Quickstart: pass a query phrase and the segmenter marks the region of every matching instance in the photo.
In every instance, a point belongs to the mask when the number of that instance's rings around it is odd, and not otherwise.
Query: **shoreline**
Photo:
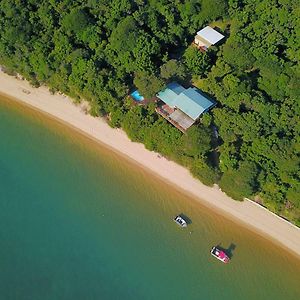
[[[188,170],[174,162],[168,160],[157,153],[146,150],[143,144],[131,142],[125,133],[120,129],[113,129],[102,118],[96,118],[86,114],[84,105],[76,105],[66,96],[57,94],[52,95],[46,87],[35,88],[31,87],[27,81],[15,78],[6,74],[0,69],[0,94],[23,104],[41,112],[65,124],[91,138],[95,141],[113,150],[164,180],[173,185],[178,189],[183,191],[201,203],[238,222],[268,239],[287,249],[300,258],[300,229],[294,225],[249,199],[242,202],[235,201],[226,195],[216,187],[210,187],[206,186],[192,176]]]

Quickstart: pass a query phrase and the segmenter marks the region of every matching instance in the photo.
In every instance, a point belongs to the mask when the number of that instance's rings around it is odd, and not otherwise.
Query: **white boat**
[[[180,227],[187,227],[187,222],[179,215],[175,217],[174,220]]]

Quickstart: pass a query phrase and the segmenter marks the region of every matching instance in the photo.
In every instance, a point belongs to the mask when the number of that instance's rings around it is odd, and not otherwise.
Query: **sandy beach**
[[[199,181],[192,177],[188,170],[177,164],[159,156],[158,153],[148,151],[142,144],[131,142],[124,132],[119,129],[112,129],[103,119],[95,118],[84,113],[84,108],[80,105],[75,105],[70,98],[60,95],[52,95],[46,87],[34,88],[27,82],[8,75],[0,71],[0,93],[11,98],[12,100],[21,102],[31,107],[47,114],[63,122],[89,136],[117,152],[123,155],[149,170],[163,179],[183,190],[202,203],[217,210],[222,213],[240,222],[269,239],[271,239],[300,257],[300,229],[272,213],[255,203],[249,200],[238,202],[231,199],[216,187],[208,187],[204,185]]]

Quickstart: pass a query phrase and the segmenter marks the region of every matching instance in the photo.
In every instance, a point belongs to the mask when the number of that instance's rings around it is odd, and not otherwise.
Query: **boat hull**
[[[231,260],[230,259],[228,255],[221,249],[216,246],[214,246],[211,250],[211,255],[220,261],[226,264],[227,263]]]
[[[187,227],[187,223],[182,217],[178,215],[178,216],[175,217],[174,220],[179,226],[185,228],[183,227]]]

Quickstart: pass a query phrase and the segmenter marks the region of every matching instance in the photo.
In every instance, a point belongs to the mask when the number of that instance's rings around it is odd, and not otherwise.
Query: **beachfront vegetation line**
[[[299,9],[297,1],[259,0],[227,0],[145,1],[141,0],[65,1],[32,1],[0,0],[0,62],[9,73],[18,72],[36,86],[46,83],[53,92],[59,91],[77,100],[84,99],[90,101],[92,115],[107,115],[111,126],[123,128],[132,140],[142,142],[150,150],[155,150],[189,168],[194,175],[207,185],[217,183],[230,196],[240,201],[244,196],[254,199],[270,209],[300,225],[300,76],[299,68],[300,40],[297,35]],[[144,105],[135,105],[126,97],[135,87],[145,99],[150,99],[174,80],[187,88],[194,85],[216,101],[216,106],[183,134],[158,114],[155,101],[146,101]],[[217,44],[209,42],[210,34],[219,35],[207,27],[208,25],[225,37]],[[202,27],[210,31],[203,34]]]

